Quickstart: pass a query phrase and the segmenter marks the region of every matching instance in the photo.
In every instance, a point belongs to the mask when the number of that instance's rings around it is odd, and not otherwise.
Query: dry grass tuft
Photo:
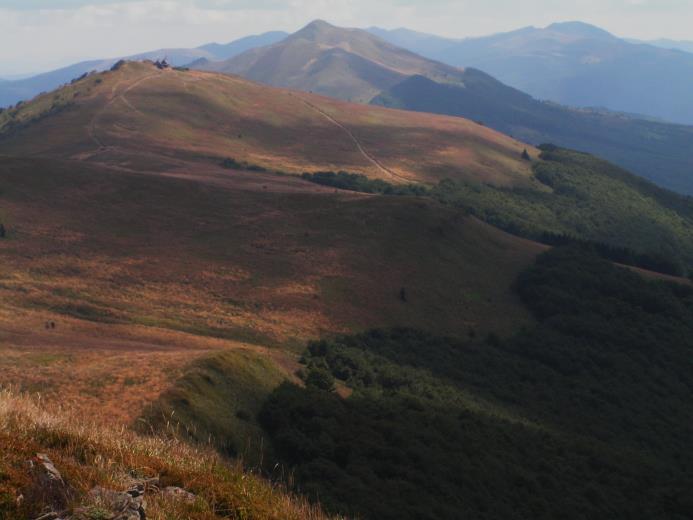
[[[197,500],[190,504],[163,497],[147,497],[147,517],[153,519],[312,519],[327,518],[318,508],[288,493],[285,489],[244,470],[239,463],[228,462],[210,449],[190,446],[174,439],[141,436],[125,428],[112,428],[87,424],[68,409],[47,410],[41,400],[4,390],[0,392],[0,517],[7,520],[25,519],[43,509],[44,504],[17,500],[20,495],[30,496],[31,484],[25,462],[38,452],[46,453],[62,473],[65,481],[76,491],[72,506],[90,504],[84,497],[94,485],[116,490],[125,490],[132,478],[159,477],[163,485],[179,486],[196,494]]]

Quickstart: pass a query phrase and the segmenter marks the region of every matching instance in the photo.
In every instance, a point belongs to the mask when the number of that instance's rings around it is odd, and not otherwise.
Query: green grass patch
[[[194,363],[176,383],[173,388],[163,394],[159,400],[147,411],[140,425],[144,428],[152,427],[184,436],[198,442],[210,442],[228,454],[241,457],[249,464],[255,466],[261,461],[264,435],[256,420],[258,412],[270,393],[286,379],[286,375],[268,359],[249,351],[235,350],[219,353]]]

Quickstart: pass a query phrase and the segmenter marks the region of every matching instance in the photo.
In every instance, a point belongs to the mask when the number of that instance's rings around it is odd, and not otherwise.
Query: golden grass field
[[[215,165],[226,157],[289,173],[326,170],[357,172],[396,183],[415,182],[433,183],[444,178],[460,178],[506,185],[532,183],[530,165],[520,157],[525,147],[535,156],[537,151],[504,135],[465,119],[392,110],[346,103],[319,96],[263,86],[237,77],[194,71],[159,70],[145,63],[128,63],[119,70],[92,76],[56,92],[44,95],[18,110],[0,114],[0,131],[7,128],[9,118],[13,116],[17,125],[0,143],[0,155],[36,155],[84,160],[140,171],[159,170],[179,166],[189,160]]]
[[[192,447],[172,438],[138,435],[124,428],[90,424],[81,412],[69,408],[51,412],[31,398],[0,390],[0,512],[7,519],[35,518],[40,512],[40,490],[33,487],[24,470],[27,461],[37,453],[47,453],[77,494],[85,496],[94,485],[116,490],[125,490],[134,478],[158,477],[162,485],[177,485],[194,492],[196,497],[192,504],[164,496],[149,496],[147,502],[147,518],[154,520],[186,519],[213,520],[220,518],[282,520],[319,520],[328,518],[318,508],[253,474],[239,462],[232,462],[221,457],[210,448]],[[81,506],[94,506],[94,519],[103,517],[97,501],[74,501]],[[21,488],[25,493],[16,508],[15,488]]]

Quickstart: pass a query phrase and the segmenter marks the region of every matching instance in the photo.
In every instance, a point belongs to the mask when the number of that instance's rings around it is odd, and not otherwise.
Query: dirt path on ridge
[[[354,143],[361,154],[379,170],[389,176],[408,182],[416,182],[416,181],[396,173],[392,170],[384,165],[376,158],[369,153],[365,149],[353,132],[332,116],[319,107],[308,101],[301,96],[298,96],[301,101],[308,107],[321,115],[333,124],[345,132]]]

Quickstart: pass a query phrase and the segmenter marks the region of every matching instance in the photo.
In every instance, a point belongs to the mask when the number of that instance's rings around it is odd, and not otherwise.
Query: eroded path
[[[118,95],[118,87],[124,82],[117,82],[111,90],[111,94],[108,101],[101,110],[96,112],[87,127],[87,131],[91,140],[99,147],[99,150],[110,149],[97,135],[98,125],[99,121],[105,112],[119,99],[123,101],[126,106],[135,111],[139,112],[125,97],[125,95],[139,85],[146,81],[159,75],[158,73],[153,73],[133,81]]]
[[[366,150],[360,141],[351,130],[328,113],[316,105],[299,96],[302,102],[309,108],[321,115],[333,124],[345,132],[355,145],[360,153],[370,162],[383,173],[389,177],[408,182],[417,182],[397,173],[386,166],[380,161]]]

